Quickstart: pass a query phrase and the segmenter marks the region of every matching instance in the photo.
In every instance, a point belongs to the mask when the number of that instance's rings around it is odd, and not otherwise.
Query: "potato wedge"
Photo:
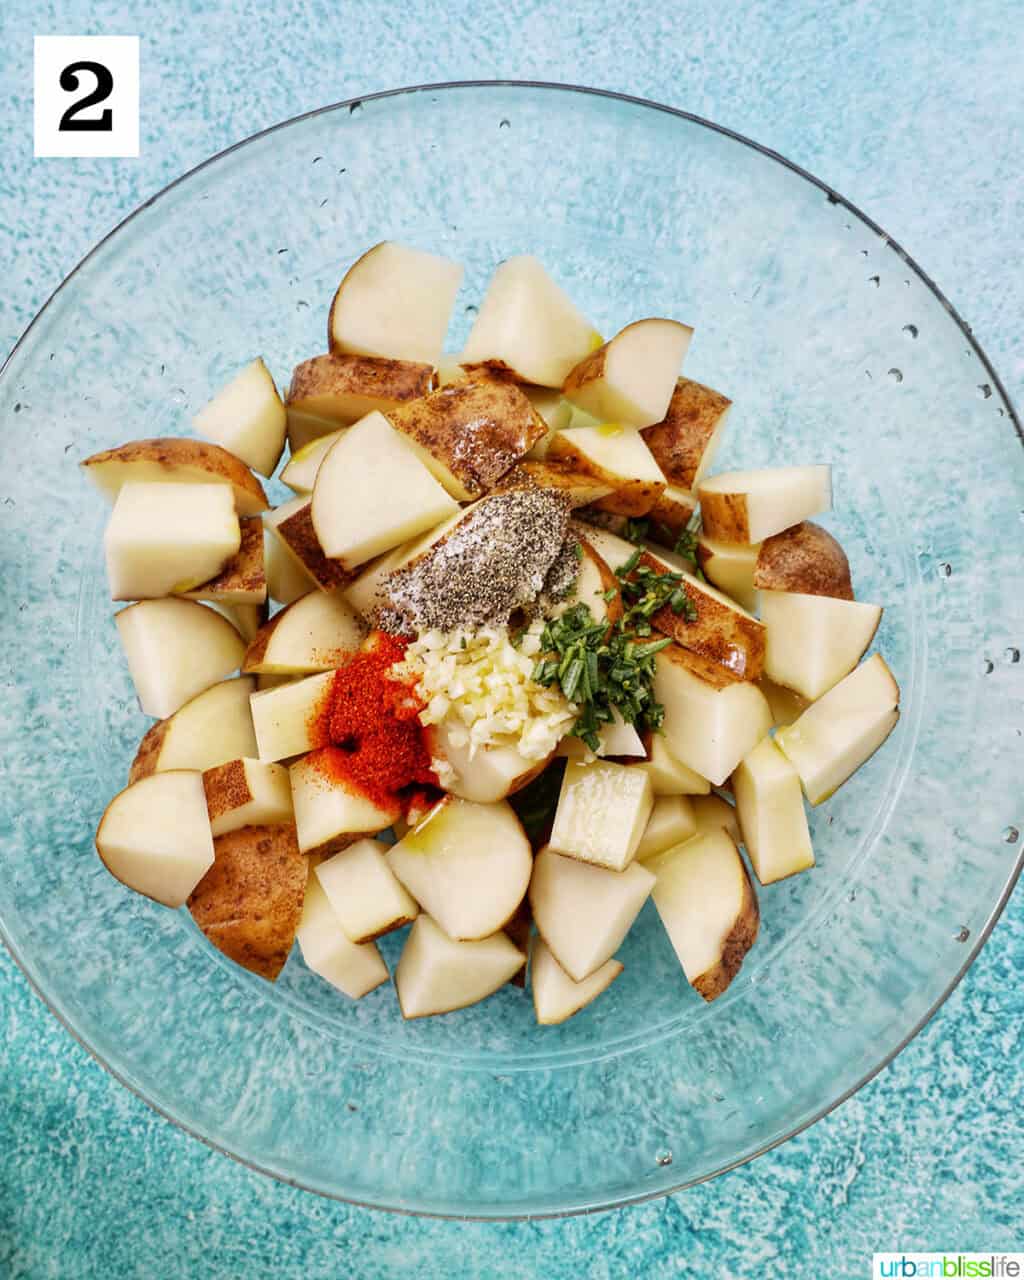
[[[426,914],[420,914],[413,924],[395,971],[395,985],[403,1017],[409,1019],[450,1012],[476,1003],[497,991],[526,963],[526,957],[502,931],[480,940],[454,941]]]
[[[570,460],[553,459],[549,456],[546,460],[526,459],[508,479],[521,474],[527,481],[543,489],[552,489],[563,493],[574,508],[588,505],[613,492],[613,487],[607,480],[577,466]]]
[[[239,520],[241,541],[237,553],[225,563],[218,574],[194,588],[180,593],[186,599],[233,605],[259,605],[266,601],[268,592],[264,558],[264,532],[262,519],[258,517],[246,517]]]
[[[294,451],[281,473],[281,480],[298,495],[307,495],[312,493],[320,464],[333,444],[341,437],[346,428],[340,428],[316,438]]]
[[[783,467],[722,473],[703,480],[698,488],[704,533],[709,537],[724,542],[758,543],[814,515],[832,509],[831,467],[824,465]]]
[[[164,437],[137,440],[92,455],[80,464],[89,478],[108,499],[114,501],[124,483],[197,483],[231,484],[238,515],[256,515],[270,507],[261,483],[242,461],[217,444],[186,438]]]
[[[247,826],[273,826],[293,823],[293,809],[288,772],[283,766],[249,757],[235,759],[205,771],[202,776],[212,834],[217,837]]]
[[[684,490],[694,490],[710,468],[716,454],[732,403],[726,396],[704,385],[686,378],[678,378],[667,411],[662,420],[643,429],[643,437],[670,484]]]
[[[250,696],[256,686],[252,677],[243,677],[214,684],[187,702],[171,716],[153,725],[142,739],[130,769],[129,780],[134,782],[155,772],[182,769],[202,772],[237,758],[255,756],[257,749],[250,706]]]
[[[539,936],[533,939],[530,964],[530,980],[536,1018],[539,1025],[556,1025],[564,1022],[591,1003],[610,986],[623,970],[622,963],[611,958],[582,982],[575,982],[557,961],[547,945]]]
[[[853,601],[854,594],[849,563],[841,544],[822,527],[809,521],[802,521],[792,527],[765,539],[758,552],[752,579],[754,588],[824,596]]]
[[[226,449],[254,470],[268,477],[272,475],[283,452],[286,433],[286,413],[272,376],[261,357],[247,365],[224,386],[194,418],[193,424],[197,432]]]
[[[432,364],[335,352],[305,360],[294,368],[286,400],[288,409],[342,426],[350,425],[374,410],[387,411],[405,402],[415,400],[429,393],[433,378]]]
[[[347,585],[355,574],[338,561],[327,557],[317,536],[313,521],[313,500],[306,496],[299,496],[277,508],[264,518],[266,527],[278,537],[286,550],[321,590],[327,591]]]
[[[605,424],[592,427],[572,427],[558,433],[549,446],[548,461],[563,460],[572,464],[574,469],[591,475],[613,489],[611,495],[594,501],[601,509],[623,515],[642,516],[647,514],[665,488],[665,479],[638,431],[612,424]]]
[[[755,612],[759,604],[759,593],[754,584],[754,575],[761,544],[724,543],[701,534],[697,542],[697,561],[707,579],[749,612]]]
[[[650,318],[632,322],[574,367],[563,382],[563,395],[575,405],[604,423],[616,423],[635,428],[644,428],[661,421],[669,408],[680,369],[693,333],[692,327],[671,320]]]
[[[325,671],[341,666],[359,649],[367,634],[366,626],[339,592],[311,592],[280,611],[261,629],[250,643],[242,662],[242,671],[264,674],[304,674]]]

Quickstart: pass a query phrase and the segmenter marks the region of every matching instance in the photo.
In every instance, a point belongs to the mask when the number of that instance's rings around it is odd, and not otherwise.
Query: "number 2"
[[[59,79],[60,87],[68,93],[79,88],[79,72],[88,72],[96,79],[95,89],[69,107],[60,118],[58,132],[83,131],[112,132],[112,110],[106,107],[96,119],[77,119],[78,115],[87,108],[105,101],[113,91],[114,83],[110,70],[103,64],[93,61],[79,61],[68,65],[62,71]]]

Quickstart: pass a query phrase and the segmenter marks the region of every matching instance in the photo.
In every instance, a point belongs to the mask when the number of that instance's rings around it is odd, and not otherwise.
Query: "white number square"
[[[34,43],[34,150],[36,157],[137,157],[139,153],[139,36],[36,36]]]

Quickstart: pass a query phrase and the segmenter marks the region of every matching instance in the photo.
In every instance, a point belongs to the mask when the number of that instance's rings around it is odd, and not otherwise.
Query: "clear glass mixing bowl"
[[[50,1007],[119,1079],[192,1134],[276,1177],[346,1200],[410,1211],[486,1217],[562,1213],[642,1199],[716,1174],[787,1138],[837,1104],[897,1052],[945,998],[987,935],[1021,867],[1021,788],[1024,466],[1019,423],[968,327],[904,252],[842,199],[779,157],[702,121],[633,99],[550,86],[491,84],[413,89],[337,106],[276,127],[206,163],[143,206],[79,265],[27,332],[0,377],[3,549],[0,924],[12,952]],[[560,1028],[537,1029],[529,999],[514,988],[459,1014],[404,1025],[389,987],[353,1004],[308,973],[296,952],[275,987],[234,968],[206,944],[188,919],[127,892],[97,862],[91,836],[105,802],[120,788],[144,725],[119,651],[102,569],[101,534],[107,510],[76,469],[82,456],[132,437],[188,433],[191,414],[233,369],[260,352],[282,382],[295,362],[324,349],[328,301],[343,269],[365,246],[389,237],[455,256],[468,265],[453,341],[462,341],[493,265],[516,251],[538,254],[603,332],[643,315],[671,315],[696,326],[686,373],[727,391],[736,402],[720,466],[827,461],[834,465],[837,510],[829,522],[849,551],[859,596],[887,605],[878,641],[903,687],[903,720],[884,750],[811,819],[818,868],[762,891],[763,935],[728,994],[708,1007],[688,988],[650,906],[622,950],[626,973],[594,1007]]]

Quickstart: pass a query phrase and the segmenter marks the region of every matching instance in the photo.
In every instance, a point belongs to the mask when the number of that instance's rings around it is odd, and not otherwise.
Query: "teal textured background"
[[[303,0],[284,6],[156,0],[149,4],[8,2],[0,15],[0,348],[6,351],[53,287],[95,240],[169,179],[231,142],[284,117],[345,97],[418,81],[499,76],[577,81],[652,97],[737,129],[802,164],[866,210],[934,276],[972,326],[1018,403],[1023,350],[1018,318],[1023,274],[1019,161],[1024,114],[1019,48],[1024,12],[1009,0],[964,5],[894,4],[705,0],[678,6],[647,0],[589,8],[516,0],[493,12],[464,0],[356,4]],[[67,1036],[29,991],[4,953],[0,962],[0,1278],[313,1276],[598,1277],[798,1274],[864,1275],[874,1249],[1024,1248],[1024,996],[1016,983],[1024,961],[1024,901],[1019,891],[986,949],[946,1008],[890,1069],[827,1120],[750,1167],[666,1201],[587,1219],[504,1226],[449,1224],[344,1209],[253,1175],[174,1130],[116,1084]],[[142,153],[139,160],[33,161],[31,136],[32,35],[73,33],[142,34]]]

